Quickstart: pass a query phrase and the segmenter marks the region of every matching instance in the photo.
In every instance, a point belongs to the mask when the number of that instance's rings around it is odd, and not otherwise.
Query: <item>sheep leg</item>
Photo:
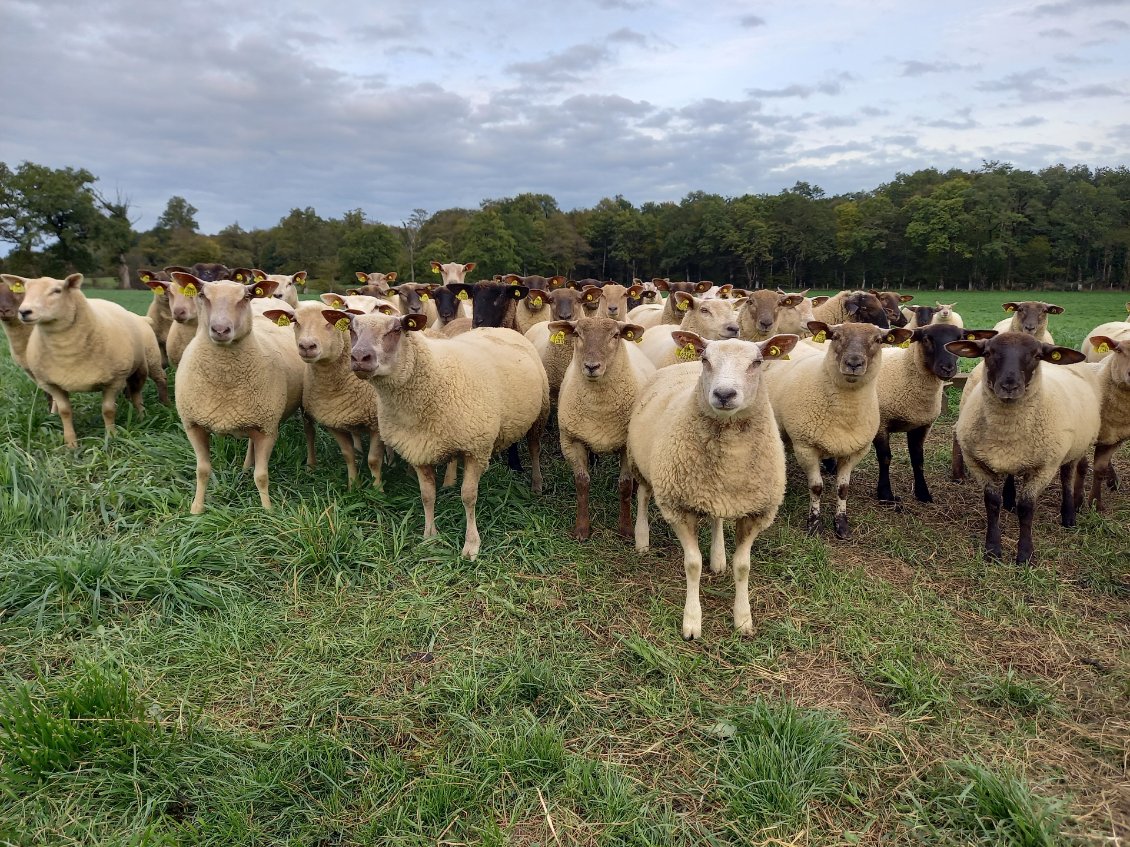
[[[635,545],[637,553],[647,553],[650,548],[650,527],[648,515],[648,509],[651,496],[651,487],[640,478],[637,489],[637,510],[634,531]]]
[[[435,469],[430,465],[417,465],[415,468],[419,482],[421,501],[423,506],[425,519],[424,538],[430,538],[439,534],[435,524],[434,516],[436,492],[435,477]]]
[[[379,490],[382,486],[382,463],[384,459],[384,445],[379,430],[375,427],[370,430],[370,438],[367,462],[373,477],[373,487]]]
[[[684,552],[684,568],[686,576],[686,594],[681,631],[682,637],[688,640],[702,637],[702,617],[699,592],[702,566],[702,559],[697,531],[698,519],[690,512],[670,512],[663,510],[665,516],[675,532]]]
[[[1075,462],[1070,462],[1060,466],[1059,471],[1061,494],[1061,525],[1069,528],[1075,526],[1075,507],[1073,495],[1073,490]]]
[[[1035,498],[1028,494],[1021,494],[1017,502],[1017,512],[1019,524],[1019,532],[1016,561],[1017,565],[1028,565],[1032,560],[1034,553],[1034,547],[1032,537],[1032,526],[1035,507]]]
[[[842,460],[838,462],[837,483],[837,497],[836,510],[834,518],[834,528],[836,537],[840,539],[847,539],[851,536],[847,512],[847,498],[850,488],[852,472],[855,466],[866,452],[866,449],[860,453]]]
[[[507,455],[508,467],[513,471],[517,473],[523,473],[523,468],[521,462],[517,444],[513,444],[509,446]]]
[[[44,388],[50,393],[62,424],[63,429],[65,446],[73,449],[79,447],[73,424],[73,412],[68,393],[53,386]]]
[[[116,432],[115,424],[117,395],[121,389],[121,384],[105,387],[102,393],[102,399],[101,410],[107,438],[113,436]]]
[[[242,468],[245,470],[249,469],[253,466],[254,460],[254,449],[252,441],[249,439],[248,444],[245,452],[245,456]]]
[[[710,557],[709,567],[712,574],[719,574],[724,572],[727,564],[726,557],[724,531],[724,521],[720,518],[714,518],[712,522]]]
[[[537,421],[527,434],[527,445],[530,455],[531,469],[531,489],[533,493],[540,494],[543,489],[543,481],[541,465],[541,441],[545,426],[544,421]]]
[[[1077,512],[1083,507],[1084,499],[1085,480],[1089,464],[1088,459],[1084,456],[1078,460],[1075,466],[1075,476],[1072,489],[1072,495],[1075,511]]]
[[[807,524],[807,530],[810,535],[816,535],[820,529],[820,511],[823,486],[820,457],[817,451],[794,442],[794,454],[798,463],[808,478],[810,499],[810,506]]]
[[[461,495],[465,510],[466,524],[465,543],[461,553],[463,557],[473,561],[477,557],[481,543],[476,521],[476,508],[478,493],[479,481],[485,467],[477,458],[464,454],[464,477],[461,491]]]
[[[1112,458],[1120,444],[1109,444],[1107,445],[1098,445],[1095,450],[1094,459],[1094,473],[1090,495],[1090,501],[1094,509],[1101,513],[1104,509],[1102,501],[1104,482],[1109,486],[1109,474],[1113,471]]]
[[[1015,479],[1012,475],[1008,475],[1005,479],[1002,494],[1002,504],[1004,509],[1011,512],[1015,510],[1016,506],[1016,484]]]
[[[456,484],[458,461],[458,457],[452,459],[447,463],[442,484],[444,488],[452,487]]]
[[[186,435],[196,455],[196,489],[190,510],[191,514],[201,514],[204,510],[205,493],[211,472],[210,449],[210,433],[204,428],[196,424],[186,426]]]
[[[268,510],[272,509],[268,486],[268,463],[278,435],[251,429],[249,436],[250,442],[254,448],[254,471],[253,478],[260,495],[262,508]]]
[[[753,635],[753,628],[749,597],[749,575],[751,564],[751,548],[760,528],[755,518],[747,516],[737,519],[735,530],[735,548],[732,564],[734,576],[735,594],[733,611],[735,628],[743,634]]]
[[[962,451],[957,439],[955,434],[952,439],[951,480],[959,483],[964,481],[965,477],[965,469]]]
[[[889,472],[892,454],[890,446],[890,438],[889,433],[879,430],[873,441],[879,472],[876,496],[878,501],[882,503],[894,503],[898,500],[893,493]]]
[[[591,535],[591,528],[589,506],[589,499],[591,479],[588,469],[589,451],[585,443],[568,435],[563,431],[560,437],[560,442],[562,453],[571,466],[573,472],[576,492],[576,505],[575,526],[572,534],[574,538],[581,541],[588,540]]]
[[[628,539],[632,538],[631,514],[631,499],[633,487],[633,482],[630,463],[626,447],[620,450],[620,471],[618,481],[619,504],[618,525],[618,533],[623,537]]]
[[[363,448],[361,437],[358,432],[353,432],[351,439],[353,448],[355,452],[360,453]]]
[[[1002,496],[995,486],[986,484],[984,488],[984,499],[986,511],[986,532],[984,546],[984,554],[986,559],[998,561],[1002,559],[1001,534],[999,521],[1002,502]]]
[[[127,395],[139,416],[144,416],[142,390],[147,376],[145,371],[140,371],[132,374],[127,378],[126,387]]]
[[[164,366],[159,370],[150,375],[156,386],[159,401],[162,405],[169,406],[170,402],[168,394],[168,389],[167,376],[163,367],[167,367],[167,361]]]
[[[1107,486],[1110,491],[1118,490],[1120,486],[1120,478],[1116,467],[1112,463],[1109,467],[1109,474],[1107,478]]]
[[[924,474],[924,444],[931,427],[927,425],[907,431],[907,441],[914,480],[913,484],[914,496],[919,502],[932,503],[933,499]]]
[[[331,433],[338,444],[347,468],[347,486],[352,489],[358,477],[354,440],[347,431],[338,429],[330,429]]]
[[[303,426],[307,450],[306,466],[313,469],[316,465],[315,434],[315,426],[313,418],[303,410]]]

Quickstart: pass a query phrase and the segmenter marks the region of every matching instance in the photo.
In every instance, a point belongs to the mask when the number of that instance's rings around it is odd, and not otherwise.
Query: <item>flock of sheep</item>
[[[541,491],[540,443],[554,409],[562,449],[576,480],[575,538],[589,538],[590,455],[616,452],[620,458],[618,531],[645,552],[649,545],[648,506],[652,498],[682,544],[687,587],[681,634],[701,638],[699,520],[711,521],[710,570],[718,574],[727,568],[723,521],[735,521],[733,625],[742,632],[753,631],[747,586],[752,542],[773,521],[786,493],[785,444],[809,480],[809,532],[820,532],[824,473],[835,474],[834,532],[840,539],[849,535],[847,500],[853,469],[873,445],[879,462],[878,499],[896,501],[889,477],[891,433],[906,432],[917,500],[933,500],[923,470],[923,444],[943,405],[943,388],[958,372],[958,357],[981,358],[963,393],[953,452],[955,478],[968,468],[984,488],[987,522],[985,555],[1001,557],[1000,509],[1015,506],[1020,526],[1017,562],[1032,558],[1031,522],[1036,498],[1060,474],[1063,525],[1073,526],[1092,447],[1095,453],[1090,500],[1100,509],[1104,485],[1115,486],[1111,455],[1130,434],[1130,321],[1106,323],[1089,334],[1085,352],[1054,345],[1046,324],[1061,307],[1034,301],[1004,304],[1011,315],[993,329],[967,329],[950,304],[915,308],[895,292],[849,291],[827,298],[659,279],[630,285],[513,275],[468,284],[474,264],[432,262],[438,284],[396,283],[396,274],[358,273],[360,288],[299,302],[305,272],[287,276],[206,264],[140,273],[155,296],[146,318],[82,293],[80,273],[61,280],[0,275],[0,318],[15,360],[46,393],[61,419],[66,446],[77,446],[69,394],[100,390],[106,430],[113,433],[116,399],[123,388],[140,411],[144,380],[153,378],[162,402],[168,401],[164,366],[177,367],[176,406],[197,461],[193,514],[204,510],[212,433],[249,438],[246,458],[265,509],[270,507],[268,464],[283,418],[302,411],[310,465],[314,463],[314,423],[327,427],[341,448],[351,486],[358,478],[356,454],[368,436],[367,463],[379,487],[386,445],[416,470],[428,537],[438,534],[434,518],[437,466],[447,465],[443,485],[454,485],[461,461],[466,530],[462,554],[473,560],[481,549],[475,514],[479,480],[492,455],[508,448],[511,468],[521,469],[516,442],[527,440],[534,492]]]

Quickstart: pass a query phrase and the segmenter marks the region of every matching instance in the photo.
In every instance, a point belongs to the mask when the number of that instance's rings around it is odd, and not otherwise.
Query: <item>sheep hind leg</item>
[[[513,444],[508,448],[507,459],[509,469],[516,473],[522,473],[523,469],[520,458],[519,450],[517,444]]]
[[[815,535],[819,533],[821,522],[820,513],[823,484],[821,473],[821,464],[819,454],[815,451],[794,443],[794,453],[798,463],[807,476],[809,487],[810,506],[807,523],[807,530],[810,535]]]
[[[1094,474],[1089,499],[1094,509],[1101,513],[1104,509],[1102,502],[1103,487],[1109,487],[1109,474],[1113,472],[1112,457],[1120,444],[1097,445],[1094,456]]]
[[[700,587],[702,560],[697,529],[698,521],[693,514],[686,512],[669,513],[665,511],[665,515],[677,536],[684,552],[684,568],[686,576],[686,593],[681,630],[682,637],[688,641],[702,637],[702,616],[700,600]]]
[[[121,384],[113,386],[109,386],[103,389],[102,396],[101,412],[105,428],[105,434],[107,439],[116,434],[116,411],[117,395],[121,389]]]
[[[250,442],[254,449],[254,481],[260,496],[262,508],[269,511],[272,507],[269,493],[269,477],[268,466],[270,457],[277,439],[277,433],[275,434],[252,430],[250,434]]]
[[[346,430],[330,429],[332,434],[339,447],[346,465],[347,473],[347,485],[350,489],[355,485],[358,475],[355,451],[355,444],[353,439]]]
[[[618,481],[619,507],[618,522],[618,533],[624,538],[628,539],[632,538],[631,513],[631,499],[633,488],[633,482],[630,464],[625,447],[620,450],[620,471]]]
[[[144,417],[144,412],[142,391],[147,375],[144,371],[132,373],[127,379],[126,386],[127,395],[139,417]]]
[[[640,478],[637,489],[637,511],[634,532],[635,548],[638,553],[647,553],[650,548],[650,526],[648,514],[648,510],[651,497],[651,487]]]
[[[953,482],[963,482],[965,479],[965,470],[963,454],[955,434],[952,439],[951,466],[951,478]]]
[[[909,430],[907,434],[908,451],[910,456],[914,481],[913,486],[914,496],[919,502],[932,503],[933,499],[924,474],[924,444],[931,427],[927,425],[915,429]]]
[[[477,528],[476,511],[479,483],[480,478],[484,470],[484,464],[474,457],[464,454],[464,477],[461,491],[461,495],[465,511],[466,523],[465,542],[461,554],[465,558],[474,561],[480,551],[481,541]]]
[[[307,457],[306,462],[307,468],[315,468],[317,463],[315,444],[315,426],[313,418],[304,411],[302,412],[304,433],[307,450]]]
[[[446,465],[444,477],[442,483],[442,487],[447,488],[456,485],[458,464],[458,457],[454,457]]]
[[[875,437],[873,441],[878,467],[878,480],[876,494],[877,500],[881,503],[894,504],[896,500],[890,481],[890,467],[892,455],[890,444],[890,437],[888,433],[880,430]]]
[[[526,439],[530,456],[531,470],[531,489],[533,493],[538,494],[542,493],[543,487],[543,481],[541,463],[541,443],[545,425],[544,421],[536,421],[527,434]]]
[[[720,574],[725,572],[727,563],[726,558],[724,528],[724,521],[720,518],[713,518],[712,523],[709,567],[712,574]]]
[[[417,474],[420,490],[421,502],[424,510],[425,524],[423,536],[426,540],[439,534],[436,527],[434,517],[436,493],[435,476],[435,469],[430,465],[416,465],[415,469]]]
[[[186,435],[194,451],[196,458],[196,488],[190,510],[191,514],[201,514],[204,510],[205,495],[208,481],[211,473],[210,448],[210,433],[205,429],[197,425],[186,426]]]
[[[382,467],[385,451],[383,442],[378,428],[372,428],[370,432],[370,438],[367,462],[373,478],[373,487],[379,490],[382,486]]]

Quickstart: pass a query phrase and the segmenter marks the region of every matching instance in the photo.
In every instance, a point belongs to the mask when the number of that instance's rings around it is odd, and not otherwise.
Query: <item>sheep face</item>
[[[694,283],[685,281],[679,282],[672,282],[668,279],[664,279],[654,278],[652,281],[660,291],[666,291],[670,293],[680,292],[702,294],[710,290],[712,283],[708,281],[702,281],[698,283]]]
[[[675,300],[675,309],[684,316],[680,327],[710,340],[738,337],[739,332],[738,317],[730,301],[713,298],[696,298],[689,293],[677,292],[671,295]]]
[[[679,347],[694,346],[703,365],[698,385],[699,403],[704,412],[716,418],[729,419],[748,417],[754,407],[761,384],[763,361],[784,358],[799,340],[798,336],[789,334],[775,336],[763,342],[750,342],[738,339],[709,341],[694,333],[678,330],[671,335],[673,340]]]
[[[584,296],[583,292],[573,288],[559,288],[549,293],[552,320],[571,320],[577,315]]]
[[[870,366],[879,356],[883,344],[902,344],[912,338],[912,331],[902,328],[884,330],[868,323],[847,323],[829,326],[819,321],[811,321],[808,326],[816,341],[830,341],[830,349],[826,355],[832,357],[837,373],[849,384],[857,382],[869,373],[873,374],[878,371]]]
[[[561,287],[567,283],[566,277],[558,275],[549,277],[538,275],[521,276],[516,274],[508,274],[503,276],[502,281],[509,284],[522,285],[530,289],[550,290]]]
[[[25,283],[22,278],[10,275],[4,275],[0,282],[0,320],[7,322],[13,322],[17,320],[19,307],[25,297]]]
[[[390,376],[398,370],[403,356],[405,347],[404,341],[406,332],[426,328],[426,317],[418,314],[400,316],[396,315],[371,314],[356,316],[337,310],[325,310],[322,315],[327,322],[341,330],[349,330],[351,342],[351,368],[358,378],[365,379]]]
[[[997,399],[1007,403],[1014,402],[1024,397],[1042,361],[1054,364],[1073,364],[1085,361],[1085,355],[1076,350],[1044,343],[1027,333],[1013,332],[1003,332],[985,340],[964,338],[946,345],[948,350],[962,357],[973,358],[983,357],[985,361],[984,389],[992,392]]]
[[[393,288],[389,288],[389,293],[399,295],[401,306],[401,311],[406,314],[424,313],[425,309],[424,303],[431,298],[436,286],[429,284],[421,284],[405,283]]]
[[[880,291],[872,289],[867,292],[874,295],[879,301],[888,319],[890,326],[898,327],[905,326],[908,322],[907,317],[902,314],[901,308],[902,304],[911,302],[913,295],[901,295],[897,292],[891,291]]]
[[[438,316],[446,324],[458,318],[460,301],[456,290],[447,286],[435,286],[431,294],[435,302]]]
[[[1105,352],[1102,348],[1105,344],[1112,352],[1108,358],[1111,377],[1115,383],[1124,389],[1130,389],[1130,341],[1118,341],[1102,335],[1092,336],[1089,340],[1095,350],[1100,353]]]
[[[343,349],[349,342],[346,332],[340,330],[323,316],[324,306],[318,301],[301,302],[296,309],[283,308],[267,310],[263,316],[283,326],[290,325],[294,330],[295,340],[300,358],[307,363],[336,360],[342,353]]]
[[[484,327],[498,327],[506,317],[510,303],[526,297],[529,291],[526,287],[493,282],[480,282],[473,285],[472,300],[472,324],[473,328]]]
[[[3,274],[3,279],[11,285],[14,279],[25,288],[23,300],[17,311],[21,322],[27,324],[43,323],[70,318],[74,313],[74,302],[69,292],[80,290],[84,275],[76,273],[69,275],[64,281],[46,277],[28,280]]]
[[[993,330],[967,330],[948,324],[932,324],[912,330],[911,342],[918,344],[919,355],[926,367],[939,379],[946,380],[953,378],[958,370],[958,356],[946,347],[948,343],[961,339],[985,339],[993,337],[997,333]]]
[[[642,286],[634,286],[627,288],[618,284],[606,284],[600,291],[602,303],[601,310],[614,320],[622,321],[628,310],[628,301],[630,297],[634,297],[642,292]]]
[[[466,274],[475,268],[475,263],[471,262],[466,264],[455,262],[445,263],[441,263],[437,261],[431,261],[431,268],[433,272],[441,275],[440,285],[460,284],[464,282]]]
[[[758,289],[749,294],[740,311],[741,319],[753,328],[754,332],[764,336],[772,330],[782,309],[795,307],[806,301],[802,294],[789,295],[763,289]]]
[[[250,307],[250,301],[258,297],[270,297],[278,285],[274,280],[266,280],[244,284],[233,281],[207,282],[186,274],[173,273],[174,280],[190,291],[189,285],[198,288],[198,301],[199,317],[207,327],[209,340],[220,346],[229,346],[244,338],[252,331],[254,314]]]
[[[200,280],[208,282],[220,280],[225,280],[230,278],[231,270],[225,265],[221,263],[208,263],[198,262],[193,265],[191,269],[191,273]]]
[[[875,295],[869,292],[857,291],[847,296],[844,301],[844,310],[852,322],[869,323],[884,329],[888,329],[890,325],[886,310]]]
[[[307,273],[304,269],[292,275],[270,275],[266,277],[279,283],[272,297],[289,302],[297,302],[299,287],[304,286],[306,281]]]
[[[578,362],[580,373],[589,380],[595,381],[601,379],[619,356],[626,355],[620,340],[637,341],[643,337],[644,329],[637,325],[625,323],[608,317],[583,317],[576,321],[552,321],[549,326],[550,333],[562,332],[574,339],[574,360]]]
[[[1064,311],[1063,307],[1038,301],[1005,302],[1002,306],[1005,311],[1012,312],[1022,331],[1030,335],[1038,335],[1047,329],[1048,314],[1059,314]]]
[[[390,285],[396,281],[398,275],[395,271],[387,274],[376,272],[369,273],[357,271],[355,275],[362,288],[355,290],[350,290],[350,293],[364,294],[370,296],[384,296],[388,291]]]

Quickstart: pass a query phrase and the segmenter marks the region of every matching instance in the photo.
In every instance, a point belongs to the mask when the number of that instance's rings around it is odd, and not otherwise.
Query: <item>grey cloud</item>
[[[540,60],[512,63],[504,67],[505,71],[527,81],[553,84],[578,81],[584,76],[586,71],[608,63],[612,58],[612,53],[605,46],[589,45],[576,45]]]
[[[648,5],[647,0],[595,0],[595,4],[602,9],[613,9],[631,11],[636,11]]]
[[[1054,102],[1079,99],[1124,96],[1124,92],[1113,86],[1103,83],[1094,83],[1078,86],[1069,86],[1063,78],[1052,75],[1043,68],[1037,68],[1026,71],[1014,73],[997,80],[982,81],[976,84],[977,91],[1014,93],[1026,102],[1039,101]]]
[[[1126,21],[1118,19],[1108,19],[1100,22],[1096,26],[1096,28],[1104,30],[1126,31],[1130,30],[1130,24]]]
[[[1051,38],[1064,39],[1072,37],[1072,33],[1063,28],[1058,27],[1041,30],[1037,33],[1040,37]]]
[[[863,106],[860,111],[865,115],[869,117],[879,117],[889,115],[890,111],[882,108],[871,106]]]
[[[973,117],[972,119],[970,107],[958,111],[956,118],[948,119],[938,119],[922,122],[926,126],[940,128],[961,130],[974,128],[980,125]]]
[[[754,88],[746,89],[746,94],[752,97],[765,98],[786,98],[797,97],[805,99],[815,94],[835,95],[842,92],[844,82],[851,81],[855,78],[849,72],[842,72],[834,78],[812,85],[793,84],[779,89],[768,89]]]
[[[924,62],[916,60],[908,60],[902,62],[901,76],[908,77],[917,77],[931,74],[950,73],[956,71],[978,70],[982,66],[979,64],[965,65],[953,62],[944,61],[932,62]]]
[[[739,23],[742,27],[749,28],[754,28],[766,25],[765,19],[757,15],[750,14],[739,18]]]
[[[1078,12],[1098,8],[1120,7],[1126,5],[1130,0],[1063,0],[1063,2],[1042,3],[1037,5],[1030,10],[1028,14],[1034,17],[1054,16],[1059,17],[1066,16]]]
[[[712,98],[706,98],[683,108],[678,111],[678,116],[700,126],[712,126],[742,122],[747,122],[762,106],[755,100],[731,101],[723,101]]]
[[[364,40],[376,40],[380,41],[401,39],[406,37],[419,35],[422,29],[420,20],[418,15],[407,15],[373,24],[364,25],[357,28],[356,32]]]
[[[617,30],[609,34],[606,39],[608,42],[637,44],[645,47],[649,40],[644,34],[626,27]]]
[[[1013,126],[1024,127],[1031,127],[1041,125],[1047,122],[1047,119],[1041,116],[1030,116],[1014,123]]]
[[[826,128],[842,128],[856,126],[861,122],[858,117],[842,115],[830,115],[816,120],[815,123],[820,126]]]
[[[1058,64],[1073,66],[1089,66],[1110,64],[1112,60],[1106,57],[1098,57],[1082,56],[1074,54],[1057,54],[1053,57]]]

